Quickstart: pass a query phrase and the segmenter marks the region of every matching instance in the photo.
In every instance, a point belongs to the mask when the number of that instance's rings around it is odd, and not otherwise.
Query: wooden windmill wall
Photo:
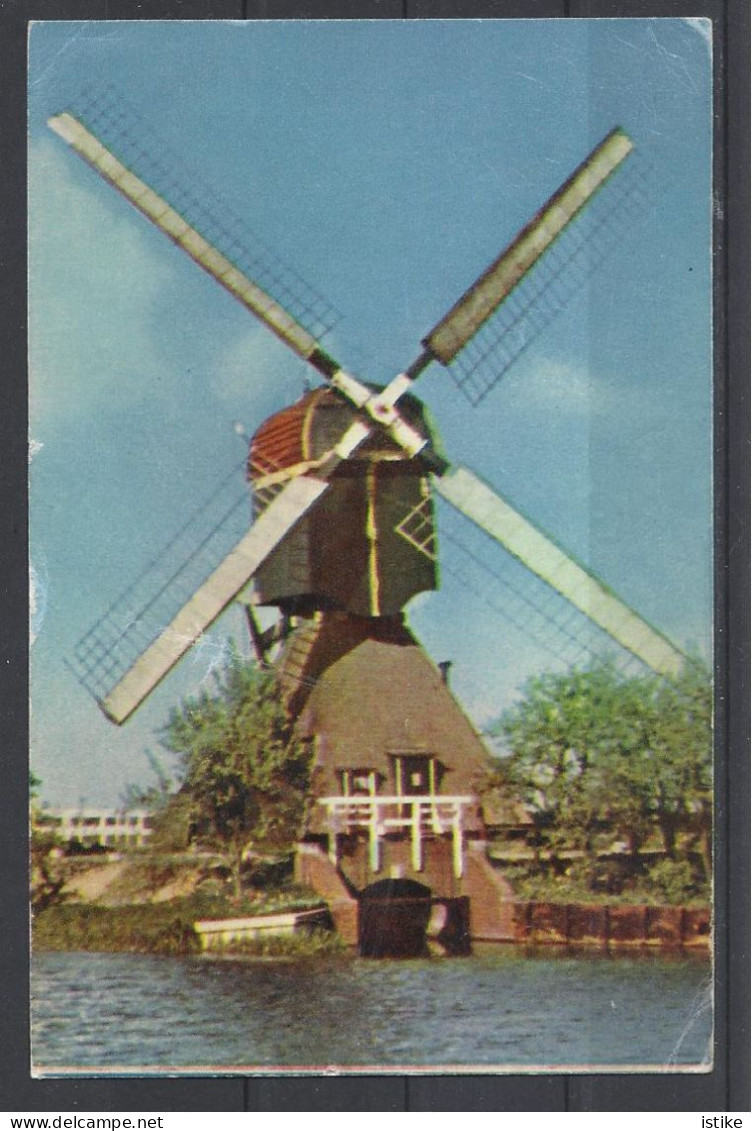
[[[420,458],[409,459],[384,433],[376,433],[357,456],[338,467],[325,500],[287,535],[255,575],[256,602],[275,605],[298,619],[278,669],[288,711],[297,719],[298,736],[314,744],[314,763],[311,804],[304,835],[309,845],[319,844],[352,887],[360,891],[383,876],[420,878],[436,895],[449,897],[462,893],[467,837],[483,840],[484,830],[478,795],[489,768],[488,753],[435,667],[405,625],[401,609],[414,594],[437,586],[435,562],[395,532],[400,520],[420,503],[431,514],[426,471]],[[354,410],[327,389],[318,389],[263,423],[251,441],[249,473],[259,513],[264,509],[267,492],[286,477],[309,473],[351,422]],[[435,444],[419,401],[411,398],[405,416]]]
[[[319,610],[340,610],[366,617],[390,616],[399,612],[414,594],[437,587],[435,562],[416,551],[395,529],[400,520],[428,497],[428,470],[422,458],[406,459],[404,452],[385,434],[377,431],[354,457],[340,464],[331,477],[329,490],[318,506],[301,519],[257,571],[254,582],[258,603],[276,605],[288,614],[308,615]],[[298,475],[315,472],[354,418],[353,407],[325,387],[309,393],[262,424],[251,441],[248,472],[254,494],[256,515],[263,513],[279,485]],[[421,435],[433,440],[420,402],[411,397],[402,412]]]

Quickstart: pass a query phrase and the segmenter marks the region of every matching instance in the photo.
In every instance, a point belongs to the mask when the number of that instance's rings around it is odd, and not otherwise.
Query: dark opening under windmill
[[[417,357],[384,388],[365,384],[348,373],[320,344],[324,318],[315,299],[301,315],[290,294],[255,268],[160,184],[140,178],[137,163],[108,138],[107,116],[64,112],[48,123],[80,156],[318,373],[325,383],[261,424],[251,441],[248,468],[256,516],[250,528],[157,632],[144,638],[141,618],[108,636],[100,624],[80,642],[78,657],[85,681],[110,719],[122,724],[231,602],[277,606],[291,627],[277,668],[286,702],[301,736],[314,742],[313,802],[299,854],[300,874],[329,893],[328,866],[360,893],[384,876],[421,878],[437,897],[475,896],[473,919],[476,934],[488,904],[507,894],[485,860],[483,814],[478,792],[489,761],[486,750],[441,677],[404,623],[403,608],[416,593],[437,587],[437,541],[433,496],[443,499],[651,670],[672,679],[686,659],[676,647],[471,471],[448,462],[426,411],[411,391],[417,378],[434,360],[446,367],[476,404],[565,302],[573,285],[615,241],[614,226],[627,221],[632,188],[614,192],[634,147],[622,129],[613,130],[425,337]],[[249,613],[249,622],[262,661],[269,643]],[[540,268],[555,251],[561,261],[545,275]],[[592,220],[584,237],[575,224],[586,212]]]

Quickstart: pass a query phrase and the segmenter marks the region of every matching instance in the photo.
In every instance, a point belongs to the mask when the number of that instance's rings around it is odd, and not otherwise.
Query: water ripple
[[[475,1066],[482,1068],[576,1065],[702,1065],[711,1039],[711,1011],[696,1004],[707,999],[710,970],[706,959],[658,956],[608,957],[531,956],[500,948],[468,958],[393,962],[338,958],[296,963],[210,962],[202,959],[102,954],[36,954],[32,980],[32,1032],[34,1065],[38,1072],[66,1067],[143,1067],[173,1069],[201,1066],[223,1069],[256,1066]]]

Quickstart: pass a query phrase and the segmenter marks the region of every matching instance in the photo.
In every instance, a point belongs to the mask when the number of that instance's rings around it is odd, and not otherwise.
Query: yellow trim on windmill
[[[371,616],[380,616],[380,587],[378,549],[378,528],[376,518],[376,464],[369,461],[366,473],[366,495],[367,501],[366,524],[366,537],[368,541],[368,560],[369,596]]]

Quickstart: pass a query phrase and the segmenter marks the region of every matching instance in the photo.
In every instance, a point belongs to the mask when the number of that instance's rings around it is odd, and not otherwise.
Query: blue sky
[[[32,658],[32,763],[51,803],[116,803],[125,783],[149,777],[145,752],[172,705],[206,682],[228,635],[244,636],[243,624],[233,610],[124,728],[112,727],[62,663],[75,643],[245,452],[232,424],[240,420],[248,430],[301,393],[306,368],[72,154],[44,124],[86,85],[112,81],[145,120],[343,315],[326,346],[348,369],[384,383],[416,357],[420,338],[611,127],[625,127],[649,163],[655,188],[652,203],[587,289],[523,356],[480,408],[469,406],[440,366],[430,367],[417,388],[438,421],[449,456],[481,473],[678,643],[709,653],[711,586],[710,48],[706,24],[684,20],[258,23],[38,23],[32,28],[30,72],[31,559],[38,582]],[[434,659],[453,658],[453,688],[478,726],[499,712],[528,673],[550,663],[550,656],[466,590],[462,561],[448,547],[443,589],[410,605],[408,619]]]

